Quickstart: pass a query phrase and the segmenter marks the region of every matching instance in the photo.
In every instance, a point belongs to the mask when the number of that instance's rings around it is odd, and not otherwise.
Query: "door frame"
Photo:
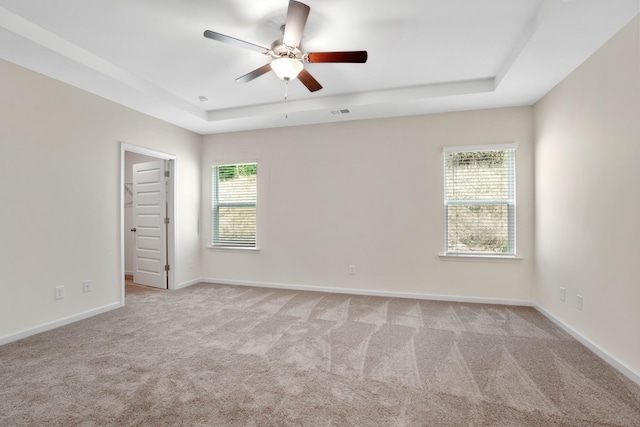
[[[170,220],[167,229],[167,263],[170,267],[167,277],[168,281],[168,289],[172,290],[176,289],[175,278],[175,264],[176,220],[175,198],[176,167],[177,157],[174,155],[138,146],[120,142],[120,186],[119,190],[120,198],[119,208],[120,212],[120,224],[119,228],[120,244],[120,264],[121,294],[120,296],[121,306],[125,306],[125,231],[124,211],[125,197],[125,160],[126,152],[131,152],[141,154],[159,159],[168,161],[169,181],[167,197],[168,213]]]

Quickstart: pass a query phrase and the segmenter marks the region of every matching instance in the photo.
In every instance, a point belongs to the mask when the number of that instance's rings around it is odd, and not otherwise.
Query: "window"
[[[256,248],[257,184],[257,164],[253,163],[212,166],[212,245],[216,247],[233,247]]]
[[[444,178],[445,255],[496,255],[515,256],[515,145],[501,145],[481,148],[468,147],[462,148],[444,148]]]

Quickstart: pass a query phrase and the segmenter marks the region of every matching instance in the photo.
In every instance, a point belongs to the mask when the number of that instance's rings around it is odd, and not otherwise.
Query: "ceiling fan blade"
[[[236,46],[253,50],[264,54],[268,53],[269,49],[264,47],[225,35],[208,30],[204,31],[204,36],[211,39]]]
[[[310,9],[310,7],[305,4],[298,2],[294,0],[290,0],[284,29],[283,44],[292,48],[297,48],[299,47]]]
[[[323,52],[309,53],[305,56],[307,61],[313,63],[366,63],[368,56],[367,51],[344,51],[342,52]]]
[[[236,81],[242,82],[245,83],[250,81],[272,70],[271,65],[267,64],[263,66],[258,68],[251,72],[236,79]]]
[[[318,90],[322,89],[322,87],[318,81],[304,68],[298,75],[298,79],[306,86],[309,91],[314,92]]]

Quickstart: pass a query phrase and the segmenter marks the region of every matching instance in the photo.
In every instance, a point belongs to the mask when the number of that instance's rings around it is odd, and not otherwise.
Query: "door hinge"
[[[167,225],[170,223],[170,219],[167,217],[168,218],[164,218],[164,224]]]
[[[165,271],[170,271],[170,265],[166,264],[168,265],[165,265]]]
[[[170,171],[166,170],[168,171],[164,171],[164,175],[165,177],[169,177],[170,175]]]

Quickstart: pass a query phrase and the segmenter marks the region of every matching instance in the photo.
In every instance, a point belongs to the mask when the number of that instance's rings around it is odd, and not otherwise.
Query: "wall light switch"
[[[582,310],[583,308],[583,297],[581,295],[577,295],[576,298],[577,308],[578,310]]]
[[[566,289],[564,287],[560,287],[560,300],[564,302],[566,298]]]

